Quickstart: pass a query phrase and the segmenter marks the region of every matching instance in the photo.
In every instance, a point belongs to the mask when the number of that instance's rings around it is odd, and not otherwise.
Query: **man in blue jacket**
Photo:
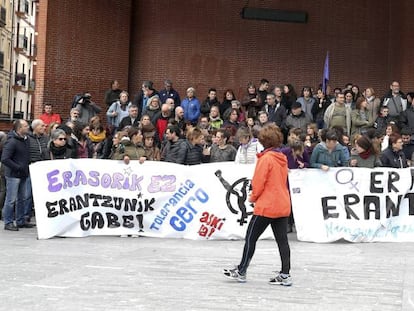
[[[27,223],[24,217],[24,210],[26,202],[28,199],[27,183],[29,182],[29,166],[30,156],[29,141],[27,137],[29,130],[29,125],[25,120],[19,119],[14,122],[13,129],[10,133],[6,142],[2,153],[1,162],[5,167],[6,189],[6,194],[5,203],[3,209],[3,218],[5,225],[4,230],[17,231],[21,228],[32,228],[34,225]],[[15,217],[13,215],[13,213],[16,204]],[[14,224],[14,218],[15,218],[17,224]]]

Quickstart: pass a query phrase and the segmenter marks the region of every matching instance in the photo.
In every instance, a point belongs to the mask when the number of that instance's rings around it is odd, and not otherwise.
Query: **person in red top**
[[[223,269],[224,277],[241,282],[246,282],[246,272],[250,262],[254,254],[257,240],[270,224],[279,249],[282,266],[281,271],[275,276],[270,279],[269,284],[289,286],[293,284],[290,275],[290,249],[287,236],[287,230],[288,218],[291,212],[290,195],[288,187],[288,164],[286,156],[277,149],[283,143],[283,135],[279,127],[274,124],[268,124],[261,129],[258,137],[265,150],[257,155],[258,159],[256,165],[255,171],[251,182],[252,188],[252,192],[249,198],[250,202],[255,203],[253,215],[249,223],[245,239],[245,243],[242,258],[240,264],[232,269]]]
[[[60,115],[52,112],[52,104],[48,103],[47,103],[45,104],[44,105],[44,113],[40,116],[39,120],[40,118],[44,123],[46,127],[53,122],[60,124],[62,123]]]

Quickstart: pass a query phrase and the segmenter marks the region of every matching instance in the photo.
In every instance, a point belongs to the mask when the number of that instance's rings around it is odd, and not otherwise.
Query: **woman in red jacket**
[[[288,177],[288,168],[286,156],[276,149],[283,143],[283,135],[279,128],[273,124],[269,124],[262,128],[259,134],[259,141],[264,146],[265,150],[257,155],[258,158],[252,182],[252,192],[249,198],[250,202],[255,203],[254,212],[247,229],[243,254],[240,264],[233,269],[224,269],[223,272],[225,277],[241,282],[246,282],[246,272],[254,253],[257,240],[270,224],[278,246],[282,264],[281,271],[274,277],[270,279],[269,284],[289,286],[293,284],[290,275],[290,249],[287,237],[287,228],[288,218],[291,211],[289,190],[287,185]]]

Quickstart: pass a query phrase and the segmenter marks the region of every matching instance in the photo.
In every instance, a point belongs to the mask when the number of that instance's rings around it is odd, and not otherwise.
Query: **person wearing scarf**
[[[351,151],[351,156],[349,166],[354,167],[360,167],[373,168],[379,166],[381,166],[379,160],[377,153],[373,147],[371,140],[367,137],[362,135],[355,140],[355,147]]]
[[[67,143],[68,138],[67,135],[63,129],[58,128],[52,131],[50,137],[49,141],[48,146],[45,151],[43,157],[46,160],[51,160],[73,158],[73,151]]]

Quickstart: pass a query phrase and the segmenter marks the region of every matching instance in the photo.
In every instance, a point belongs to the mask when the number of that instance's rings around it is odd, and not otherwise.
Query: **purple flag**
[[[329,80],[329,52],[327,52],[325,60],[323,74],[322,85],[322,89],[325,94],[326,94],[326,90]]]

